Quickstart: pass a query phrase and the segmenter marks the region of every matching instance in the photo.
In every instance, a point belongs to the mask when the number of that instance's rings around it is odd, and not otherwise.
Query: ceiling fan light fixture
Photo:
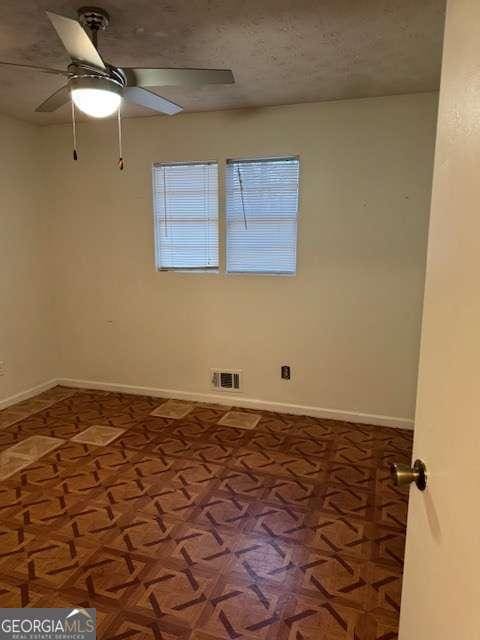
[[[122,99],[123,88],[115,81],[105,77],[91,76],[85,76],[81,77],[75,77],[70,80],[70,84],[71,94],[73,101],[80,111],[91,117],[100,118],[105,118],[115,113],[118,109],[121,103]]]

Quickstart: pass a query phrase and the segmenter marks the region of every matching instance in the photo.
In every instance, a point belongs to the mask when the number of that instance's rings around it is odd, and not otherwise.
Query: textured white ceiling
[[[211,86],[193,90],[163,89],[161,94],[182,105],[186,111],[198,111],[285,104],[438,90],[445,0],[106,0],[98,3],[111,13],[111,27],[100,35],[100,47],[103,57],[117,66],[143,66],[232,68],[237,84],[230,86]],[[1,0],[0,5],[0,60],[65,68],[68,63],[68,57],[43,11],[48,10],[74,18],[83,0]],[[37,123],[66,122],[69,118],[68,106],[52,114],[36,114],[33,109],[61,85],[61,78],[28,71],[0,67],[0,112]],[[149,109],[129,108],[127,116],[154,115]]]

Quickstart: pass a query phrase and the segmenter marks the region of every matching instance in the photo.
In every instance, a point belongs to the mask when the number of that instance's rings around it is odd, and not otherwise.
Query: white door
[[[429,475],[427,490],[422,493],[412,485],[407,530],[407,545],[400,625],[400,640],[480,640],[480,0],[448,0],[433,186],[415,435],[413,456],[425,459]]]

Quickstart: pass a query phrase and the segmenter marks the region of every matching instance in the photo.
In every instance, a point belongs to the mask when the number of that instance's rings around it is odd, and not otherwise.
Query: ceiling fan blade
[[[30,69],[53,75],[58,75],[69,76],[68,72],[51,68],[33,65],[25,64],[15,63],[0,61],[0,66],[8,66],[12,67]]]
[[[81,62],[86,63],[105,70],[106,68],[100,55],[87,34],[79,22],[47,11],[47,15],[58,35],[72,59]]]
[[[36,112],[52,112],[56,110],[62,106],[70,101],[70,89],[68,85],[65,85],[58,90],[48,98],[35,109]]]
[[[127,81],[127,86],[190,86],[194,87],[209,84],[230,84],[235,82],[232,70],[173,68],[156,69],[140,68],[123,68]]]
[[[124,98],[128,101],[168,115],[174,115],[184,110],[180,106],[168,100],[140,87],[126,87],[124,90]]]

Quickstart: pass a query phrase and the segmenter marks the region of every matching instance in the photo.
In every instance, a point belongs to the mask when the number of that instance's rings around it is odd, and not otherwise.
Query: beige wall
[[[61,126],[38,128],[0,117],[0,290],[0,360],[7,362],[7,375],[0,377],[0,401],[55,377],[209,394],[209,367],[244,369],[244,398],[408,419],[413,415],[428,206],[432,165],[436,97],[428,94],[264,109],[129,120],[125,122],[127,169],[122,175],[116,168],[115,129],[113,121],[80,125],[80,162],[70,161],[71,129]],[[152,161],[217,159],[298,152],[301,158],[301,201],[298,274],[295,278],[156,273],[154,269],[150,177]],[[293,377],[289,383],[279,379],[280,364],[291,364]]]
[[[45,242],[49,241],[48,226],[43,215],[41,204],[43,171],[38,128],[0,115],[0,360],[6,362],[6,374],[0,377],[0,408],[3,400],[50,380],[56,373],[55,356],[58,349],[52,345],[54,338],[51,298],[53,293]]]
[[[62,377],[208,394],[210,367],[243,368],[246,398],[409,419],[413,417],[435,125],[436,95],[425,94],[272,108],[126,120],[124,124],[126,169],[123,174],[117,170],[115,121],[83,123],[79,131],[79,163],[72,163],[70,126],[44,127],[41,132],[43,155],[51,180],[48,185],[55,239],[56,269],[58,280]],[[150,165],[155,161],[183,161],[287,154],[301,155],[301,197],[297,277],[237,276],[154,272]],[[291,364],[293,377],[289,383],[280,379],[280,364]]]

